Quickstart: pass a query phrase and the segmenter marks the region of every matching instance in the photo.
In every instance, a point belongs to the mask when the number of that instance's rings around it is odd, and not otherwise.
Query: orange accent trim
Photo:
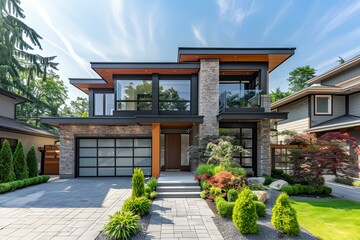
[[[159,177],[160,175],[160,123],[152,123],[152,176],[155,177]]]

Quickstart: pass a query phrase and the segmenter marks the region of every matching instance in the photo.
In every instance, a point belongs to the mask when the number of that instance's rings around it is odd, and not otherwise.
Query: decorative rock
[[[253,191],[253,192],[257,197],[259,202],[260,201],[264,203],[266,202],[268,194],[266,191]]]
[[[251,184],[264,184],[265,182],[265,178],[263,177],[251,177],[247,179],[248,183]]]
[[[288,182],[287,182],[283,180],[277,180],[270,184],[269,188],[271,189],[280,190],[281,188],[281,187],[289,185]]]

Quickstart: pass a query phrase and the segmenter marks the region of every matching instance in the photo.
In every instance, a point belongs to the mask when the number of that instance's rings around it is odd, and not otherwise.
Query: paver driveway
[[[0,240],[11,239],[78,239],[91,240],[96,237],[108,219],[108,215],[118,211],[126,198],[130,197],[131,193],[131,178],[80,178],[76,179],[59,179],[47,183],[29,187],[12,192],[0,195]]]

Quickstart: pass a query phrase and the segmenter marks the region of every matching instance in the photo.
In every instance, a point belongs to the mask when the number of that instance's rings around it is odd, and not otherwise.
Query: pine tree
[[[29,178],[38,176],[38,165],[35,148],[33,145],[28,152],[27,155],[27,165]]]
[[[14,157],[14,162],[13,160],[14,166],[14,170],[15,176],[17,180],[21,180],[27,178],[28,178],[28,174],[27,163],[25,157],[23,145],[21,141],[22,140],[19,140],[15,150]]]
[[[5,140],[2,145],[0,152],[0,170],[1,168],[0,175],[0,182],[7,182],[14,181],[15,179],[15,175],[13,171],[13,158],[10,145],[8,141],[6,140]]]

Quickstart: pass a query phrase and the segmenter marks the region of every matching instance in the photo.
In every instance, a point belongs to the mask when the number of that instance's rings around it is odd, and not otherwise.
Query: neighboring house
[[[13,150],[14,150],[19,139],[24,144],[25,155],[33,144],[36,148],[37,154],[37,158],[40,168],[41,154],[37,149],[38,147],[42,147],[45,145],[51,145],[59,139],[59,135],[53,132],[31,125],[27,124],[16,119],[16,105],[29,101],[23,97],[8,91],[4,89],[0,88],[0,145],[6,139],[8,140]]]
[[[235,157],[250,174],[257,175],[270,172],[270,119],[286,119],[287,113],[270,111],[268,74],[295,53],[293,48],[178,48],[178,62],[144,63],[122,62],[100,62],[91,63],[91,68],[100,75],[102,79],[70,79],[70,83],[89,95],[89,117],[80,118],[74,117],[56,117],[42,118],[41,122],[60,127],[60,175],[63,179],[84,176],[131,176],[135,167],[141,167],[147,176],[159,176],[160,171],[185,171],[194,170],[194,166],[186,151],[188,146],[197,143],[197,137],[224,134],[235,136],[247,151]]]
[[[273,112],[288,112],[288,119],[277,122],[277,130],[279,133],[285,130],[295,130],[298,132],[309,132],[321,135],[327,132],[332,131],[348,132],[351,136],[356,137],[360,143],[360,55],[359,55],[308,81],[311,86],[287,97],[277,101],[270,106]],[[359,171],[354,171],[353,174],[358,177],[360,177]],[[284,137],[280,135],[278,141],[283,141]]]

